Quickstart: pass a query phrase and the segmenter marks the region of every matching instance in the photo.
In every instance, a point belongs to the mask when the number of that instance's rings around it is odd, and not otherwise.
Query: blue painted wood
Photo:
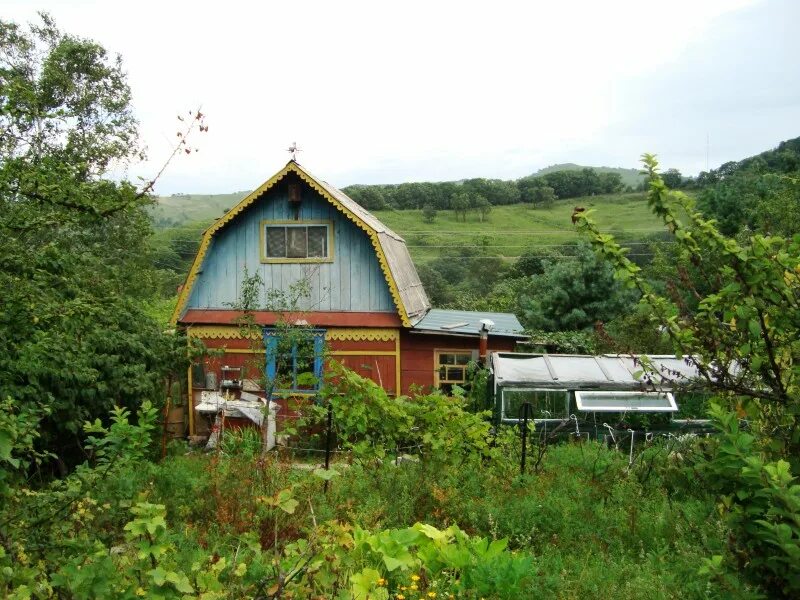
[[[267,288],[279,289],[288,292],[291,285],[304,280],[310,283],[311,296],[301,302],[298,308],[302,310],[393,312],[395,307],[369,236],[309,187],[304,187],[299,220],[319,220],[332,221],[334,229],[334,261],[330,263],[261,263],[261,220],[294,220],[294,209],[289,206],[286,190],[279,189],[272,190],[252,205],[214,236],[187,305],[188,308],[209,309],[229,309],[236,303],[246,269],[248,273],[259,273]]]

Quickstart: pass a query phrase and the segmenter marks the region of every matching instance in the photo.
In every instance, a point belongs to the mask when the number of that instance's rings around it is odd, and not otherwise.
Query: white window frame
[[[577,410],[583,412],[677,412],[678,408],[673,395],[671,392],[633,391],[574,391]],[[609,402],[603,406],[583,407],[583,398],[599,398],[604,396],[653,396],[664,397],[669,402],[669,406],[655,407],[632,407],[628,405],[613,403],[613,398],[609,398]]]

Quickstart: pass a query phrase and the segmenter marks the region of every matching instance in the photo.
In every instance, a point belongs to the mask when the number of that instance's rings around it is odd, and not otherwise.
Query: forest
[[[531,334],[532,346],[563,352],[675,353],[695,365],[713,395],[706,408],[715,435],[667,437],[627,449],[580,438],[553,444],[533,430],[530,466],[520,473],[523,440],[517,427],[492,427],[480,391],[487,372],[474,365],[474,386],[446,396],[435,391],[392,397],[370,381],[333,364],[317,401],[300,406],[287,448],[264,453],[258,431],[228,432],[213,453],[164,437],[167,402],[179,402],[188,367],[207,351],[168,326],[168,314],[203,224],[157,222],[153,180],[137,183],[112,178],[112,167],[140,159],[141,148],[123,63],[95,42],[62,32],[48,16],[29,26],[0,21],[0,330],[0,591],[4,598],[331,598],[386,599],[582,597],[655,598],[796,598],[800,592],[800,224],[800,138],[686,181],[660,169],[654,155],[643,155],[644,190],[621,194],[619,178],[582,170],[547,173],[524,184],[484,180],[439,184],[404,184],[349,192],[395,208],[378,213],[390,224],[393,213],[435,230],[442,222],[484,232],[502,229],[503,210],[522,210],[541,232],[550,218],[564,237],[506,248],[487,232],[487,241],[428,249],[418,267],[434,305],[515,311]],[[204,114],[182,113],[177,154],[206,128]],[[326,421],[336,440],[331,468],[319,468]],[[621,228],[622,215],[647,213],[647,227]],[[431,185],[427,192],[403,185]]]

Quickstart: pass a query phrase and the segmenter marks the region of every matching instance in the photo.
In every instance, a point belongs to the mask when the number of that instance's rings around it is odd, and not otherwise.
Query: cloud
[[[522,176],[549,164],[566,161],[631,166],[643,150],[667,151],[671,164],[687,170],[698,165],[716,101],[714,138],[734,121],[746,120],[754,102],[761,102],[752,121],[772,135],[780,128],[775,121],[793,115],[797,99],[788,91],[777,101],[775,76],[759,94],[718,94],[726,82],[717,66],[728,56],[746,54],[738,48],[743,37],[756,46],[739,91],[770,72],[790,69],[793,54],[780,55],[792,42],[775,33],[775,19],[788,24],[797,11],[793,2],[713,1],[636,2],[422,2],[415,0],[397,4],[366,2],[227,3],[206,7],[197,3],[147,2],[109,5],[103,2],[43,2],[64,30],[90,37],[123,56],[150,161],[131,170],[130,175],[152,176],[171,149],[177,129],[176,113],[200,106],[208,116],[209,133],[196,139],[201,152],[175,160],[156,189],[161,193],[230,191],[255,187],[289,160],[285,148],[295,140],[304,150],[299,159],[314,172],[336,184]],[[26,2],[10,2],[6,17],[26,21],[35,14]],[[728,144],[730,151],[752,147],[749,142]],[[767,100],[782,105],[768,110]]]

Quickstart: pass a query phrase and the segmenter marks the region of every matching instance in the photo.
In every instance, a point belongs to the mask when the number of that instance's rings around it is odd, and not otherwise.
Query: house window
[[[271,222],[267,221],[262,223],[262,262],[325,262],[332,259],[331,239],[332,225],[328,222]]]
[[[290,328],[285,330],[266,329],[264,333],[266,353],[266,367],[267,387],[277,392],[312,393],[318,390],[321,385],[325,329]]]
[[[467,366],[473,359],[473,351],[445,350],[435,352],[436,370],[436,387],[444,391],[449,391],[454,384],[462,386],[467,382]]]

